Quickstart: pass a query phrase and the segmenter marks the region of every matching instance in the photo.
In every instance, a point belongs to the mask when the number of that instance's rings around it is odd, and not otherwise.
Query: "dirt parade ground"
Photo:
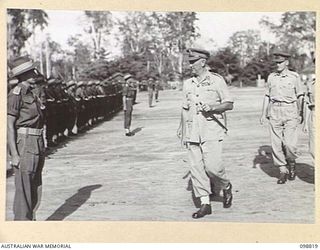
[[[43,175],[43,188],[42,201],[37,214],[37,220],[96,221],[190,221],[198,203],[192,195],[186,149],[182,148],[176,134],[180,119],[181,91],[175,90],[160,91],[160,101],[149,108],[146,92],[138,93],[137,100],[138,104],[134,105],[132,129],[136,135],[128,138],[124,135],[122,111],[107,121],[103,121],[86,132],[73,137],[54,150],[47,156]],[[278,169],[272,165],[270,142],[267,127],[259,124],[264,90],[257,88],[232,88],[231,91],[235,98],[235,109],[228,113],[228,134],[225,140],[223,156],[228,176],[232,180],[234,197],[233,206],[228,209],[223,208],[221,195],[213,198],[212,203],[213,214],[199,220],[203,221],[234,222],[305,223],[314,223],[315,201],[314,169],[312,160],[308,152],[308,136],[299,129],[299,157],[297,161],[297,177],[295,181],[290,181],[283,185],[277,185]],[[14,192],[14,176],[8,176],[7,181],[6,220],[13,220],[12,208]]]

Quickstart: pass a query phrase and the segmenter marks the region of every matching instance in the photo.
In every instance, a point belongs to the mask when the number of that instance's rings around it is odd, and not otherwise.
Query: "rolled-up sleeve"
[[[269,74],[267,81],[265,91],[265,96],[270,97],[270,85],[271,77]]]
[[[16,95],[11,93],[9,93],[7,101],[7,114],[10,115],[17,117],[19,116],[20,109],[21,105],[21,97],[20,95]]]
[[[299,97],[304,95],[303,87],[301,82],[300,77],[296,77],[295,86],[295,87],[297,98],[299,98]]]

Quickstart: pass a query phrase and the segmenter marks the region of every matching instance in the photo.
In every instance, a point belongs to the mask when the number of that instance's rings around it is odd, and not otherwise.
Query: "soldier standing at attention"
[[[28,57],[20,57],[12,61],[11,67],[12,75],[19,80],[18,85],[11,90],[8,95],[7,112],[7,120],[8,128],[7,132],[9,149],[11,157],[11,164],[15,169],[15,192],[13,209],[14,211],[14,220],[35,220],[35,212],[39,206],[42,187],[42,171],[45,159],[45,150],[43,136],[43,132],[44,118],[40,98],[33,93],[36,86],[36,80],[38,73],[33,62]]]
[[[226,174],[222,158],[222,144],[226,128],[224,124],[224,119],[225,111],[233,109],[233,100],[230,94],[224,79],[219,75],[208,71],[206,63],[210,55],[208,51],[197,49],[188,49],[188,58],[192,71],[195,76],[184,82],[182,112],[182,118],[180,126],[178,130],[178,136],[182,135],[182,139],[188,150],[188,156],[191,167],[191,180],[195,197],[200,198],[201,208],[191,216],[195,219],[200,218],[212,213],[209,196],[212,194],[211,185],[223,190],[223,204],[224,208],[229,208],[232,204],[232,186]]]
[[[124,121],[125,135],[128,136],[132,136],[135,134],[130,131],[130,129],[132,117],[133,104],[134,92],[134,80],[130,74],[128,74],[124,76],[125,83],[123,87],[122,93],[123,99]]]
[[[301,114],[301,100],[303,96],[303,92],[299,75],[295,72],[289,70],[288,68],[290,55],[281,51],[273,53],[276,66],[276,72],[272,73],[268,76],[266,93],[263,105],[262,115],[260,121],[263,125],[268,118],[271,141],[272,153],[274,165],[280,168],[280,176],[277,182],[278,184],[282,184],[286,183],[287,179],[294,180],[296,175],[295,165],[295,161],[297,157],[297,146],[298,136],[297,127],[299,122],[299,118]]]
[[[153,95],[154,87],[154,83],[153,79],[154,81],[153,77],[150,76],[148,80],[148,95],[149,107],[152,107]]]

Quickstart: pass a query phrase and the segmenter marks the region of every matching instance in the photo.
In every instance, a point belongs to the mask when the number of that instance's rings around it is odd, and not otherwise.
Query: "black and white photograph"
[[[316,224],[315,167],[315,103],[316,11],[256,12],[142,11],[67,10],[8,8],[6,12],[7,53],[6,180],[5,221],[62,221],[197,222],[309,224]]]

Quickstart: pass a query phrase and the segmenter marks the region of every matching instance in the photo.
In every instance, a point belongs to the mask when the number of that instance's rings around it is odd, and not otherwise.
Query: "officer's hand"
[[[125,105],[123,108],[123,111],[126,111],[127,109]]]
[[[15,156],[11,156],[11,160],[10,164],[12,167],[19,168],[20,162],[20,156],[18,155],[13,155]]]
[[[210,105],[206,104],[201,104],[201,109],[206,112],[212,111],[211,110],[211,109]]]

